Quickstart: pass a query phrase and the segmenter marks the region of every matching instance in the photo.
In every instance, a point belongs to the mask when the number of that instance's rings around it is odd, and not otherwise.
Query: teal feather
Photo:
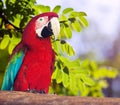
[[[13,87],[14,81],[19,70],[21,66],[24,56],[24,51],[22,51],[15,53],[15,54],[10,61],[7,67],[3,81],[2,87],[1,90],[13,90]]]

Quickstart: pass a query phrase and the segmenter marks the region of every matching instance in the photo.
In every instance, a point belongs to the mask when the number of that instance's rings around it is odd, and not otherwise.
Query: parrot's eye
[[[38,22],[42,24],[46,24],[47,20],[48,22],[48,17],[46,16],[42,17],[41,17],[37,19],[37,23]]]
[[[38,21],[43,22],[44,20],[44,18],[42,17],[38,19],[40,20]]]

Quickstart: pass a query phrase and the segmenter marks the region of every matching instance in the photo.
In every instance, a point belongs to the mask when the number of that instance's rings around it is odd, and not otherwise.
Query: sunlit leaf
[[[91,78],[85,75],[81,75],[81,79],[86,85],[93,86],[95,83]]]
[[[83,68],[88,68],[90,64],[90,61],[86,59],[86,60],[80,62],[80,66]]]
[[[79,12],[73,11],[70,15],[70,16],[75,17],[87,16],[88,15],[84,12]]]
[[[63,44],[61,44],[62,51],[67,53],[68,55],[73,56],[75,53],[73,48],[67,43]]]
[[[11,54],[16,45],[21,41],[21,38],[12,37],[10,40],[10,43],[8,49],[9,54]]]
[[[62,82],[64,87],[67,88],[69,84],[69,75],[67,73],[63,72],[62,75]]]
[[[78,17],[79,16],[79,12],[73,11],[70,15],[70,17]]]
[[[80,21],[83,25],[87,27],[88,26],[88,22],[86,18],[82,16],[79,17],[81,21]]]
[[[14,43],[10,43],[8,49],[9,54],[12,54],[13,49],[15,48],[15,44]]]
[[[55,67],[55,71],[53,72],[52,79],[55,79],[57,83],[61,83],[62,81],[62,73],[61,66],[60,62],[56,62],[55,64],[56,66]]]
[[[64,33],[64,24],[61,24],[60,33],[59,37],[58,35],[59,39],[66,38],[65,34]]]
[[[72,23],[71,24],[71,25],[73,29],[74,30],[78,32],[82,31],[81,30],[81,27],[78,21],[77,20]]]
[[[66,22],[68,22],[68,21],[67,17],[63,14],[59,17],[60,21]],[[67,23],[67,24],[68,24],[69,23]]]
[[[35,15],[39,14],[43,12],[43,9],[44,7],[40,5],[36,5],[34,6],[33,7],[34,11],[35,9],[34,13]]]
[[[70,88],[69,86],[70,90],[74,93],[73,94],[77,95],[79,90],[78,86],[77,88],[78,81],[77,83],[76,79],[73,74],[68,75],[70,76]]]
[[[46,12],[50,12],[50,7],[48,6],[44,7],[46,8]]]
[[[108,86],[108,84],[106,80],[101,80],[100,79],[99,84],[102,88],[107,88]]]
[[[52,79],[56,79],[58,73],[58,69],[55,69],[55,70],[52,75]]]
[[[14,20],[14,23],[16,27],[20,27],[19,26],[21,20],[21,16],[17,14],[14,18],[13,16]]]
[[[0,49],[4,49],[8,46],[10,39],[8,35],[4,35],[4,37],[1,42],[0,45]]]
[[[60,35],[64,36],[62,37],[65,38],[71,38],[72,36],[72,32],[69,24],[68,21],[67,17],[64,15],[63,14],[60,18],[60,21],[64,21],[61,23],[61,31]]]
[[[57,68],[57,72],[56,81],[57,83],[61,83],[62,81],[62,71],[58,69]]]
[[[97,70],[98,66],[97,65],[93,60],[92,62],[91,60],[90,65],[93,70]]]
[[[88,70],[81,69],[80,67],[76,67],[76,66],[70,67],[71,73],[73,73],[73,74],[78,74],[79,76],[81,76],[81,74],[85,74],[85,75],[88,75],[89,74],[89,71]],[[80,75],[79,75],[80,74]]]
[[[56,13],[59,13],[61,8],[61,7],[62,6],[58,5],[55,7],[54,8],[52,11]]]
[[[67,8],[63,10],[63,14],[66,14],[73,11],[73,8]]]
[[[72,32],[69,26],[64,28],[64,33],[66,37],[67,38],[71,38],[72,36]]]
[[[79,16],[86,16],[88,15],[84,12],[79,12]]]
[[[84,93],[86,88],[84,83],[85,82],[83,82],[80,80],[76,81],[78,82],[78,87],[79,87],[81,94],[83,91]]]
[[[55,52],[60,52],[60,41],[54,41],[56,42],[52,43],[52,46]]]
[[[34,6],[34,8],[35,9],[37,14],[39,14],[45,12],[49,12],[50,11],[50,7],[48,6],[41,5],[38,5]]]

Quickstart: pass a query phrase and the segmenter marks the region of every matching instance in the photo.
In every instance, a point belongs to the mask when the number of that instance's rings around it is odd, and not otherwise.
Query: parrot
[[[26,26],[23,31],[21,40],[14,49],[10,57],[10,59],[6,68],[6,70],[4,76],[2,85],[1,90],[20,91],[25,91],[32,92],[43,93],[47,94],[49,90],[49,87],[51,83],[51,79],[53,71],[54,71],[55,57],[55,52],[52,47],[51,36],[53,35],[54,40],[56,40],[59,34],[60,30],[60,26],[58,14],[54,12],[47,12],[39,14],[31,19]]]

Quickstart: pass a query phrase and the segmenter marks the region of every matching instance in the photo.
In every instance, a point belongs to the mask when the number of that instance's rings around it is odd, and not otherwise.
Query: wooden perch
[[[98,98],[86,97],[70,96],[61,96],[49,94],[41,94],[35,93],[37,94],[33,93],[22,92],[12,91],[0,91],[0,105],[120,105],[120,98]]]

